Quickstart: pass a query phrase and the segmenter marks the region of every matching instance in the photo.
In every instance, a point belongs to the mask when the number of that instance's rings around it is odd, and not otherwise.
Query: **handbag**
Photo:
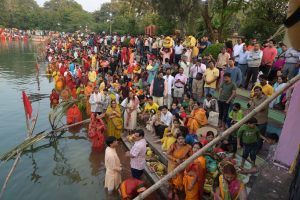
[[[208,124],[212,125],[213,126],[218,126],[219,118],[219,114],[218,112],[210,111],[209,114],[208,120]]]

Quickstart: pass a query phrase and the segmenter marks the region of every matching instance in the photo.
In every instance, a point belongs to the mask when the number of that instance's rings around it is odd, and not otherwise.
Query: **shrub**
[[[206,55],[212,54],[213,58],[216,59],[217,59],[218,55],[221,51],[221,50],[225,45],[223,43],[219,43],[217,44],[213,44],[207,47],[203,52],[201,56],[203,57],[204,56],[208,56]]]

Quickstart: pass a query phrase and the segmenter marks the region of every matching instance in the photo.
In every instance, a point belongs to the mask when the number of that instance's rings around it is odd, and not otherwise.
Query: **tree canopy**
[[[0,26],[5,27],[13,27],[23,29],[35,29],[54,30],[70,32],[78,30],[85,30],[86,27],[90,30],[97,32],[110,32],[110,27],[112,32],[125,33],[136,35],[144,32],[144,27],[152,24],[158,27],[157,34],[173,34],[175,30],[179,30],[185,34],[192,34],[198,36],[207,35],[214,40],[218,39],[223,40],[229,36],[236,32],[247,37],[256,37],[262,40],[266,39],[276,31],[280,26],[286,15],[287,6],[288,0],[280,0],[276,1],[270,0],[166,0],[162,1],[158,0],[120,0],[102,4],[101,9],[91,13],[83,10],[82,6],[74,0],[49,0],[45,2],[43,7],[39,7],[35,0],[0,0],[1,5],[0,10]]]

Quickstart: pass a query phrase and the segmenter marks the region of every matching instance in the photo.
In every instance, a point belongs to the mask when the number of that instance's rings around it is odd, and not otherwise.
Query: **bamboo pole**
[[[20,159],[21,155],[22,152],[19,152],[13,164],[13,165],[8,174],[2,187],[0,195],[0,199],[2,199],[3,196],[7,185],[10,178],[13,173],[13,172],[15,169]]]
[[[167,181],[177,174],[178,173],[182,171],[186,168],[188,164],[192,162],[204,153],[210,148],[214,145],[218,143],[238,128],[245,123],[256,114],[269,105],[269,103],[283,92],[289,88],[300,79],[300,74],[297,75],[297,76],[287,82],[286,85],[269,97],[260,105],[254,109],[240,121],[232,126],[221,134],[219,135],[213,140],[202,148],[197,152],[191,156],[186,160],[178,166],[171,172],[164,177],[134,199],[135,200],[140,200],[144,199],[148,196],[153,192],[159,188]]]

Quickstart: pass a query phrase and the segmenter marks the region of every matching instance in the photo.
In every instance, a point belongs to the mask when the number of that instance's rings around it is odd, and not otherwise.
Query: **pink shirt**
[[[262,61],[262,65],[270,65],[270,67],[273,63],[277,54],[277,49],[273,47],[274,48],[267,47],[265,49],[264,47]]]
[[[188,78],[186,75],[182,74],[182,76],[179,72],[175,77],[174,82],[174,86],[178,88],[183,88],[187,82]],[[176,83],[177,80],[179,80],[183,82],[185,84],[183,84],[180,82],[178,82]]]
[[[131,168],[139,170],[143,170],[145,168],[145,164],[146,160],[145,161],[146,149],[146,141],[145,139],[141,139],[141,140],[135,142],[131,150],[130,149],[130,154],[135,158],[131,158],[130,162]]]
[[[163,51],[163,47],[160,52],[162,55],[163,61],[162,59],[162,64],[165,64],[165,60],[167,57],[170,61],[170,57],[173,51],[173,50],[174,49],[170,48],[169,52],[167,52]]]

